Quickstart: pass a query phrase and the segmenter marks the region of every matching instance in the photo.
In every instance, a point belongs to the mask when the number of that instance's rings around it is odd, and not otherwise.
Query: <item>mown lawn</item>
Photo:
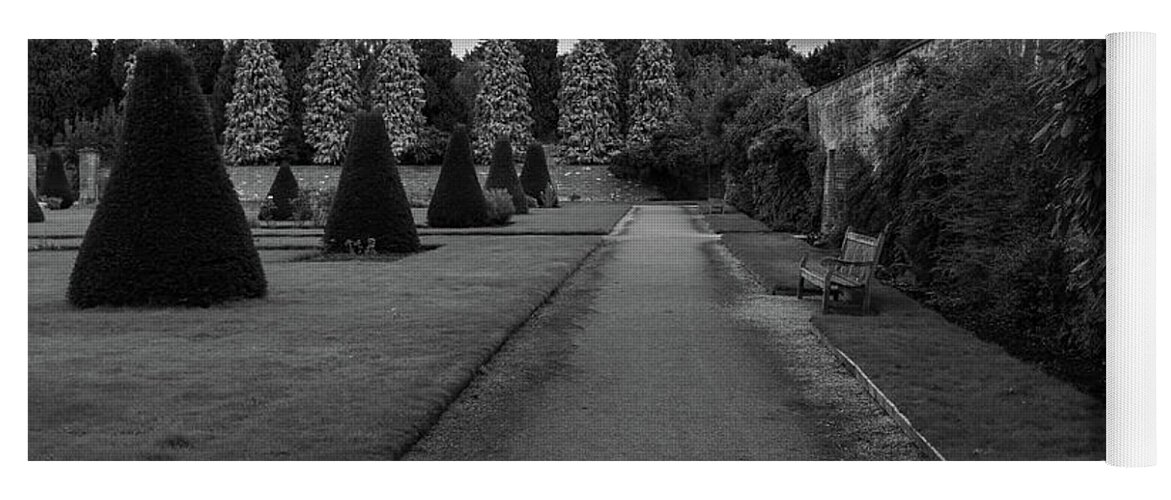
[[[878,314],[864,316],[854,312],[851,304],[843,304],[826,314],[816,314],[811,321],[833,345],[848,355],[902,411],[912,423],[948,460],[1105,460],[1105,403],[1007,353],[999,346],[985,342],[894,289],[877,284],[872,302]],[[799,272],[798,261],[805,252],[811,252],[814,258],[831,252],[815,249],[790,235],[779,233],[723,233],[721,242],[776,294],[794,295]],[[808,300],[820,301],[820,294],[814,293]]]
[[[202,309],[71,308],[64,298],[75,251],[29,252],[28,412],[29,460],[375,459],[394,458],[421,433],[501,343],[602,240],[600,236],[426,236],[423,243],[443,246],[396,261],[291,262],[304,251],[261,252],[269,282],[268,297]]]

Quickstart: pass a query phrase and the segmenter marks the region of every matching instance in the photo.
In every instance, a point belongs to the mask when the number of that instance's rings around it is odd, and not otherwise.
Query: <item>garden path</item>
[[[765,347],[768,332],[738,318],[735,305],[750,293],[746,281],[731,274],[717,236],[698,227],[698,219],[681,206],[639,206],[625,226],[583,268],[546,308],[512,339],[405,459],[633,460],[808,460],[845,458],[840,445],[831,442],[824,414],[811,409],[800,383],[794,383],[775,351]],[[796,302],[784,324],[807,324],[812,308]]]

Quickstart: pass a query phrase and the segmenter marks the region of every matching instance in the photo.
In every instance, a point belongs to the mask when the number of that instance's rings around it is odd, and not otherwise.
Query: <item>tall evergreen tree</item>
[[[52,143],[56,135],[63,132],[65,121],[75,118],[86,100],[88,73],[91,67],[92,43],[85,39],[29,39],[28,44],[28,126],[29,142],[47,145]]]
[[[412,49],[419,61],[419,73],[425,80],[424,94],[427,100],[422,112],[428,124],[441,130],[449,131],[458,123],[468,123],[467,111],[463,102],[453,88],[452,81],[461,69],[461,61],[452,54],[451,39],[416,39],[410,41]]]
[[[428,225],[432,227],[480,227],[488,224],[487,204],[473,164],[467,127],[460,125],[455,128],[449,141],[443,164],[427,213]]]
[[[218,143],[223,144],[224,140],[223,133],[226,127],[226,106],[232,101],[236,70],[243,47],[243,40],[231,40],[226,43],[225,51],[216,76],[212,98],[209,103],[211,107],[213,129]]]
[[[633,64],[641,44],[641,40],[635,39],[606,39],[602,41],[610,60],[615,64],[618,93],[618,110],[619,136],[625,136],[629,129],[630,123],[630,111],[627,107],[629,94],[629,84],[631,79]]]
[[[530,84],[522,62],[522,56],[510,40],[487,40],[476,48],[482,48],[483,65],[480,76],[481,86],[475,100],[475,153],[477,158],[488,160],[495,140],[499,137],[507,137],[513,145],[528,143],[531,137],[530,129],[533,121],[530,115],[529,91]]]
[[[392,150],[396,156],[416,144],[424,121],[422,110],[426,102],[424,91],[425,83],[418,70],[418,62],[407,40],[388,40],[380,47],[375,64],[375,75],[371,85],[371,97],[372,105],[382,109],[390,137]]]
[[[337,192],[323,236],[327,252],[345,252],[350,250],[350,245],[357,244],[366,251],[370,251],[369,240],[374,239],[374,250],[379,253],[402,253],[419,251],[420,243],[409,203],[399,175],[389,138],[380,110],[357,113]]]
[[[359,100],[358,63],[355,59],[350,42],[343,40],[326,40],[321,43],[307,71],[304,96],[305,111],[304,124],[306,139],[314,150],[313,163],[335,165],[341,162],[345,148],[353,113],[357,111]]]
[[[531,132],[535,138],[552,142],[556,140],[558,125],[558,115],[557,98],[561,83],[559,61],[557,55],[558,40],[553,39],[522,39],[513,41],[523,58],[523,65],[530,82],[529,98],[533,123]]]
[[[208,106],[198,86],[192,65],[183,52],[171,44],[148,44],[137,52],[135,76],[126,103],[122,161],[113,166],[102,202],[98,205],[79,250],[69,282],[68,300],[77,307],[140,305],[208,305],[232,299],[264,296],[267,283],[247,222],[215,144]]]
[[[561,106],[559,129],[564,160],[573,163],[606,163],[619,144],[616,69],[599,40],[581,40],[566,58],[562,79],[562,84],[558,100]]]
[[[311,39],[276,39],[271,42],[285,77],[287,90],[288,116],[281,141],[281,156],[283,160],[298,164],[306,164],[312,161],[313,149],[307,142],[303,127],[305,87],[307,76],[307,68],[311,63],[319,41]]]
[[[485,182],[484,189],[506,189],[512,197],[515,213],[524,214],[528,212],[527,200],[517,174],[512,147],[508,140],[503,138],[496,141],[493,151],[493,156],[488,176]]]
[[[281,140],[288,117],[288,108],[286,82],[270,41],[249,39],[245,41],[235,75],[232,100],[227,107],[227,123],[224,134],[224,157],[229,164],[254,165],[276,160],[280,151]]]
[[[628,107],[630,111],[630,128],[627,141],[635,144],[648,142],[652,134],[666,125],[675,113],[680,97],[680,89],[677,83],[671,49],[663,40],[652,39],[643,41],[633,66]]]
[[[110,104],[117,104],[121,98],[119,89],[116,85],[111,72],[116,56],[114,39],[100,39],[95,42],[93,55],[88,75],[88,83],[87,100],[85,106],[87,111],[95,113],[100,111]]]
[[[192,60],[198,83],[203,94],[213,94],[217,76],[225,51],[223,39],[181,39],[174,42],[185,51]]]
[[[128,62],[143,44],[143,40],[133,39],[117,39],[113,41],[113,53],[108,70],[111,78],[117,90],[117,94],[114,100],[118,105],[120,109],[125,98],[127,67]]]

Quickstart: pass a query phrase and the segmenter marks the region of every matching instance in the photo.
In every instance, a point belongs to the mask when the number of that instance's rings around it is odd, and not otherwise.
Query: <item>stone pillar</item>
[[[78,151],[79,161],[79,202],[86,203],[94,203],[98,201],[97,178],[97,171],[100,160],[100,154],[96,149],[90,148],[83,148]]]
[[[35,154],[29,153],[28,156],[28,188],[34,195],[38,195],[37,176],[37,159]]]

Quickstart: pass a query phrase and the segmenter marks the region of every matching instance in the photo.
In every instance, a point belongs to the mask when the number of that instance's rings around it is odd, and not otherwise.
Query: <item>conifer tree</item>
[[[61,202],[58,208],[65,209],[70,207],[76,200],[69,180],[66,172],[63,157],[59,151],[55,150],[50,152],[47,166],[45,172],[45,181],[40,193],[46,197],[59,198]]]
[[[451,228],[484,226],[488,224],[487,204],[476,173],[472,159],[467,127],[459,124],[455,128],[449,141],[442,168],[428,208],[427,217],[429,226]]]
[[[28,223],[38,223],[44,221],[44,214],[30,188],[28,191],[29,206],[28,211]]]
[[[511,196],[516,214],[524,214],[528,212],[527,200],[516,171],[512,147],[508,140],[503,138],[497,140],[494,147],[492,161],[488,176],[485,182],[484,189],[506,189]]]
[[[475,99],[474,111],[475,151],[476,157],[485,161],[489,159],[496,137],[507,137],[513,145],[526,144],[531,138],[530,131],[533,121],[530,115],[531,107],[529,100],[530,83],[522,62],[522,56],[510,40],[487,40],[477,47],[482,47],[482,68],[479,75],[481,85]]]
[[[225,161],[230,164],[247,165],[261,164],[275,160],[280,152],[281,140],[288,117],[288,109],[286,81],[270,42],[266,40],[250,40],[244,42],[239,62],[236,68],[232,99],[226,108],[227,121],[224,140],[224,151]]]
[[[381,107],[394,154],[398,155],[417,144],[420,130],[424,126],[423,108],[426,103],[424,92],[425,82],[419,72],[419,63],[408,40],[388,40],[379,48],[375,64],[375,73],[370,90],[372,107]]]
[[[268,284],[243,211],[215,143],[208,105],[198,86],[192,63],[174,44],[147,44],[137,52],[135,75],[126,103],[121,160],[113,166],[103,199],[97,207],[76,258],[68,289],[68,300],[77,307],[139,305],[208,305],[232,299],[264,296]]]
[[[527,146],[525,160],[520,178],[521,185],[526,195],[536,199],[541,207],[547,208],[558,206],[555,189],[548,168],[543,146],[539,143],[534,141]]]
[[[271,198],[274,204],[272,211],[267,214],[268,220],[292,220],[293,212],[292,201],[300,195],[300,187],[289,165],[286,163],[281,165],[268,192],[267,197]]]
[[[356,114],[337,192],[328,217],[324,235],[326,252],[347,252],[356,247],[368,252],[372,250],[378,253],[403,253],[419,251],[420,243],[408,199],[400,178],[381,111],[377,110]]]
[[[602,43],[597,40],[581,40],[566,58],[559,98],[560,109],[559,131],[565,160],[572,163],[607,163],[618,145],[618,89],[616,81],[616,68],[609,58]]]
[[[315,53],[306,78],[304,128],[307,141],[314,149],[313,162],[319,164],[335,165],[341,163],[352,121],[353,113],[357,111],[359,99],[358,62],[354,57],[350,43],[345,40],[324,40]]]
[[[628,108],[630,112],[630,128],[627,141],[632,144],[646,143],[654,133],[666,125],[674,114],[680,95],[680,90],[676,78],[671,48],[663,40],[651,39],[642,41],[632,69]]]
[[[213,128],[218,143],[223,144],[223,133],[226,126],[226,109],[232,98],[236,67],[238,63],[243,44],[243,40],[229,40],[226,44],[225,50],[218,69],[213,88],[212,98],[209,103],[211,107]]]

